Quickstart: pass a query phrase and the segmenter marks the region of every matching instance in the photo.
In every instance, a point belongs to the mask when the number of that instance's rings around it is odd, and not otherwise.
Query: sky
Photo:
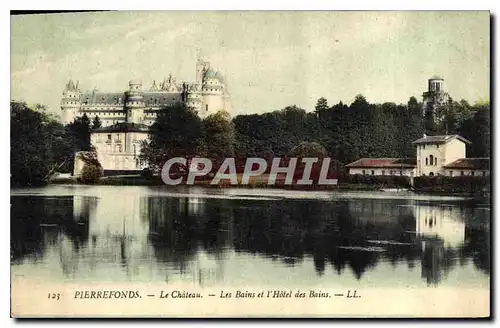
[[[200,57],[211,62],[211,67],[224,73],[231,96],[233,115],[270,112],[293,104],[312,111],[318,98],[325,97],[330,105],[340,102],[351,103],[357,94],[362,94],[371,102],[380,103],[385,102],[406,103],[411,95],[421,100],[429,77],[437,74],[445,79],[444,89],[456,100],[465,99],[471,103],[490,99],[490,12],[402,12],[252,11],[248,12],[178,11],[75,13],[11,16],[11,99],[47,105],[50,111],[59,114],[62,92],[69,79],[79,80],[81,90],[126,91],[130,79],[141,78],[145,88],[149,88],[153,80],[161,81],[171,73],[180,81],[194,82],[196,60]]]

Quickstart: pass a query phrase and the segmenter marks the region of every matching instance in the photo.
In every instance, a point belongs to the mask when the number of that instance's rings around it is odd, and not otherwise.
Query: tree
[[[327,99],[323,97],[322,97],[320,98],[319,98],[315,107],[315,112],[317,116],[317,117],[321,119],[328,109],[329,109]]]
[[[83,161],[84,165],[78,179],[79,182],[85,184],[93,184],[97,182],[103,175],[103,169],[97,158],[97,154],[94,152],[79,152],[77,155],[79,159]]]
[[[158,114],[155,121],[150,128],[149,137],[150,142],[144,142],[141,149],[141,159],[146,161],[152,168],[160,168],[163,163],[170,158],[177,157],[182,157],[186,158],[194,156],[198,154],[201,148],[203,139],[202,130],[202,122],[195,110],[181,103],[177,103],[162,108]]]
[[[222,160],[226,157],[234,157],[234,147],[235,139],[234,126],[228,113],[224,111],[220,111],[210,115],[203,120],[203,149],[206,156],[212,159]]]
[[[92,129],[96,129],[101,127],[102,125],[100,118],[97,116],[96,115],[92,121]]]
[[[290,153],[290,157],[296,157],[301,158],[310,157],[319,158],[321,159],[327,156],[327,151],[322,145],[317,142],[309,142],[305,141],[307,142],[302,142],[296,146],[292,148]]]
[[[46,113],[43,106],[38,105],[33,108],[22,102],[11,101],[10,107],[11,111],[11,186],[18,186],[39,185],[47,182],[51,174],[60,167],[69,154],[71,148],[63,126],[55,120],[54,116]]]
[[[90,135],[91,131],[91,124],[90,120],[86,114],[82,114],[84,116],[75,118],[73,122],[67,125],[68,134],[72,139],[74,146],[74,152],[79,151],[90,151],[91,149]]]

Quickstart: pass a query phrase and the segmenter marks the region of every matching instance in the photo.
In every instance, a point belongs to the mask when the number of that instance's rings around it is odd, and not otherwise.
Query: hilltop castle
[[[117,92],[100,92],[95,89],[89,92],[83,92],[80,88],[79,83],[71,80],[66,84],[61,102],[62,118],[62,124],[69,124],[76,118],[86,114],[91,120],[98,115],[103,127],[111,126],[118,123],[129,123],[150,125],[154,122],[157,112],[161,107],[173,104],[177,102],[182,102],[195,109],[202,118],[220,110],[231,111],[230,98],[223,75],[210,67],[210,63],[199,59],[196,64],[196,79],[194,83],[183,82],[178,84],[175,78],[171,75],[158,84],[154,80],[148,90],[145,91],[141,80],[130,80],[128,90]]]

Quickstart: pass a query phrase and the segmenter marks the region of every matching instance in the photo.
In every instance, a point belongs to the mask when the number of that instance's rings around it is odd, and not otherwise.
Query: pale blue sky
[[[325,96],[331,105],[341,100],[350,104],[356,94],[362,93],[371,102],[406,102],[410,96],[417,96],[419,100],[427,85],[427,78],[436,74],[444,77],[446,90],[457,100],[463,98],[471,102],[488,99],[490,92],[490,20],[488,12],[169,12],[109,12],[16,16],[11,18],[11,63],[12,99],[48,105],[51,111],[58,113],[60,98],[64,85],[70,77],[79,81],[82,89],[92,89],[95,85],[102,91],[126,90],[130,78],[141,78],[147,88],[154,79],[161,80],[171,72],[181,81],[194,81],[197,51],[217,69],[225,74],[232,97],[233,114],[258,113],[280,109],[292,103],[311,111],[319,97]]]

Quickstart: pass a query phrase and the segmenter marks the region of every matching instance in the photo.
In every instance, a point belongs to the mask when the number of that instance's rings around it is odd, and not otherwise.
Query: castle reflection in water
[[[138,281],[190,282],[203,285],[242,283],[238,278],[272,283],[272,272],[276,271],[276,281],[287,279],[301,281],[315,279],[307,274],[311,268],[317,278],[326,275],[339,276],[352,275],[354,281],[370,280],[370,272],[379,267],[395,268],[403,265],[410,271],[420,271],[420,282],[430,286],[439,285],[454,269],[469,265],[474,268],[474,274],[490,276],[490,231],[489,206],[476,201],[419,201],[408,199],[338,199],[334,201],[310,200],[209,199],[194,197],[139,196],[113,193],[99,197],[73,196],[58,197],[12,196],[11,235],[11,253],[13,272],[21,275],[34,274],[50,277],[60,276],[66,280],[105,281],[123,280]],[[300,277],[293,277],[294,269],[302,267]],[[278,277],[285,272],[288,278]]]

